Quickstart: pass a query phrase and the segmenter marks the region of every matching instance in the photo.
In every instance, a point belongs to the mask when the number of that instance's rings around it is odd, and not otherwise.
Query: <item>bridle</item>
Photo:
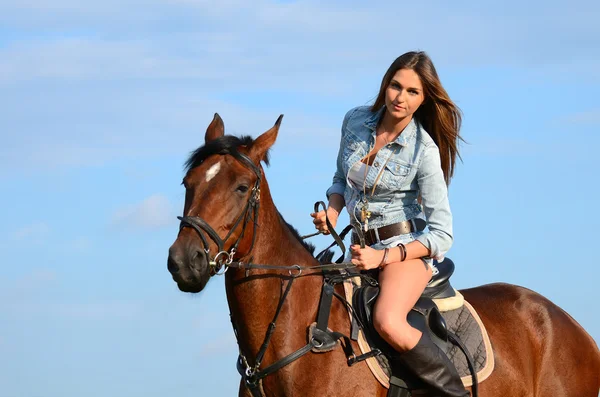
[[[224,239],[221,239],[217,233],[205,220],[198,216],[187,216],[177,217],[180,221],[180,231],[186,227],[192,227],[198,234],[202,242],[203,248],[209,263],[211,276],[224,274],[233,261],[235,255],[239,244],[243,238],[247,225],[250,220],[253,222],[253,233],[251,245],[248,253],[251,252],[255,242],[258,212],[260,201],[260,193],[261,171],[247,155],[236,151],[226,151],[218,154],[229,154],[253,170],[257,177],[245,207]],[[234,232],[243,221],[242,230],[237,240],[226,251],[225,244],[230,238]],[[209,244],[204,235],[205,232],[217,245],[217,253],[211,259]]]

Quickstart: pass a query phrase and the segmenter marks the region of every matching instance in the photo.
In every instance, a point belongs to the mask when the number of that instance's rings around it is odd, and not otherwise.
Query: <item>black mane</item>
[[[205,144],[191,153],[184,165],[184,169],[186,173],[192,169],[202,164],[204,160],[212,155],[217,154],[221,155],[230,154],[234,155],[238,153],[238,148],[241,146],[249,147],[254,143],[254,139],[252,137],[245,135],[240,137],[228,135],[224,135]],[[269,152],[267,151],[263,160],[266,165],[269,166]]]
[[[295,237],[301,242],[305,249],[309,251],[314,258],[315,255],[315,250],[316,248],[314,244],[305,241],[301,237],[298,231],[290,224],[284,219],[282,215],[278,212],[281,219],[285,222],[287,226]],[[326,264],[331,263],[333,259],[334,253],[331,249],[329,249],[322,254],[320,258],[318,258],[321,264]]]
[[[311,243],[307,242],[301,238],[300,234],[299,234],[298,230],[285,220],[279,211],[278,212],[278,213],[280,217],[284,222],[297,240],[301,242],[305,249],[307,249],[314,257],[316,247]]]

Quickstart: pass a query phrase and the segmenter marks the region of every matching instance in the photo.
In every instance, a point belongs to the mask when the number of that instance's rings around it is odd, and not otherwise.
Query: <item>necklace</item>
[[[388,145],[390,143],[387,137],[387,136],[384,135],[384,133],[381,133],[380,136],[382,136],[385,141],[385,145]]]
[[[369,201],[373,196],[376,188],[379,182],[385,168],[390,159],[393,155],[397,154],[397,148],[389,154],[385,162],[382,166],[376,178],[370,193],[367,198],[366,185],[366,178],[370,167],[368,159],[365,165],[363,184],[363,197],[361,201],[362,202],[361,213],[360,217],[364,232],[368,231],[368,223],[371,216],[371,211],[368,210],[369,205]],[[371,146],[367,155],[361,161],[369,157],[371,150]],[[373,155],[377,156],[379,150]]]

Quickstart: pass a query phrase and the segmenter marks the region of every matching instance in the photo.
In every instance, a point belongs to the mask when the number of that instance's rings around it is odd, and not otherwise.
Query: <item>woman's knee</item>
[[[399,347],[403,350],[409,350],[414,344],[411,337],[412,328],[407,322],[405,317],[400,316],[388,313],[375,313],[373,321],[374,327],[381,337],[389,343],[395,346]]]

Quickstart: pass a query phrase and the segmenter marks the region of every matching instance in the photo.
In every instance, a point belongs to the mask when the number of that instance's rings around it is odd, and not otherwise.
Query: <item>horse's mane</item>
[[[207,143],[193,151],[184,165],[184,169],[186,173],[192,169],[200,165],[209,157],[216,154],[222,155],[226,154],[230,154],[234,156],[239,153],[238,148],[241,146],[249,147],[254,143],[254,139],[252,137],[245,135],[240,137],[229,135],[225,135]],[[263,160],[266,165],[269,166],[269,151],[267,151]]]
[[[216,154],[222,155],[226,154],[230,154],[234,156],[239,153],[238,148],[241,146],[249,147],[254,143],[254,139],[246,135],[240,137],[229,135],[225,135],[207,143],[193,151],[184,164],[184,169],[186,173],[192,169],[199,166],[209,157]],[[303,240],[296,228],[289,224],[278,211],[279,215],[297,240],[301,242],[304,248],[314,256],[316,246]],[[330,261],[333,256],[333,252],[327,252],[319,259],[322,263],[324,259]],[[267,151],[263,160],[266,165],[269,166],[269,151]]]
[[[311,243],[305,241],[301,237],[299,233],[296,228],[295,228],[284,219],[282,215],[278,212],[279,215],[293,234],[311,254],[314,258],[316,247]],[[330,248],[319,258],[319,262],[323,264],[329,263],[333,260],[334,253]]]

